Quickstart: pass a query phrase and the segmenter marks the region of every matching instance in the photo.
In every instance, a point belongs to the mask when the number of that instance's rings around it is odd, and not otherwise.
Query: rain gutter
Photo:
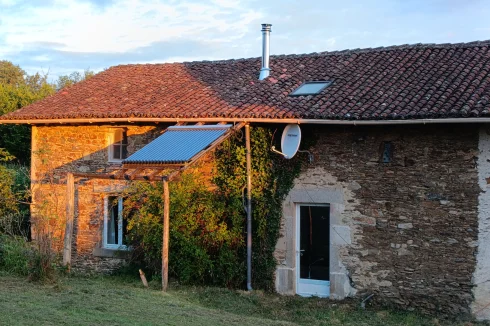
[[[429,119],[386,120],[344,120],[322,119],[266,118],[147,118],[135,117],[133,118],[78,118],[56,119],[33,119],[11,120],[0,120],[0,124],[80,124],[103,123],[172,123],[187,122],[191,123],[200,122],[216,123],[223,122],[233,122],[237,123],[241,122],[250,123],[276,123],[309,124],[342,125],[398,125],[421,124],[437,124],[460,123],[490,123],[490,118],[451,118]]]

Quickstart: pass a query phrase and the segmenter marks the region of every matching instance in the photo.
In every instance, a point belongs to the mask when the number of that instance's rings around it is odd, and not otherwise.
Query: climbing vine
[[[204,176],[195,171],[185,172],[180,181],[170,183],[170,199],[171,205],[170,222],[170,260],[169,265],[171,275],[183,283],[200,284],[213,284],[222,286],[237,287],[243,286],[246,279],[246,215],[245,211],[246,161],[245,141],[243,135],[239,133],[225,142],[214,152],[215,167],[211,181],[216,186],[211,186],[202,181]],[[277,264],[273,254],[279,235],[282,212],[282,203],[293,186],[294,179],[299,175],[302,165],[306,160],[306,156],[302,153],[289,161],[270,151],[275,129],[257,126],[251,126],[252,167],[253,245],[253,287],[268,290],[273,290],[275,268]],[[162,220],[163,207],[162,202],[162,183],[149,183],[135,182],[127,189],[128,195],[125,201],[125,216],[128,220],[129,242],[134,248],[134,258],[144,262],[147,268],[157,274],[161,266]]]

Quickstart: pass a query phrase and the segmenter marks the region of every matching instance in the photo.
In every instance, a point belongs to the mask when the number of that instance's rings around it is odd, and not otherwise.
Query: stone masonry
[[[406,308],[415,308],[429,312],[435,311],[450,314],[469,314],[472,300],[472,275],[475,269],[476,241],[478,237],[478,197],[479,193],[477,164],[478,150],[478,126],[431,125],[427,126],[311,127],[318,143],[311,149],[316,159],[302,173],[284,204],[282,235],[276,250],[278,265],[276,276],[276,287],[279,292],[293,294],[296,286],[296,215],[294,207],[296,203],[330,203],[331,211],[330,239],[331,297],[339,299],[355,295],[362,297],[375,293],[373,300]],[[391,163],[381,163],[382,142],[392,142],[393,156]]]
[[[122,167],[120,163],[109,162],[109,146],[111,142],[110,136],[115,128],[126,128],[128,139],[128,155],[132,154],[160,135],[166,127],[165,125],[146,126],[142,125],[110,126],[104,125],[91,125],[89,126],[34,126],[32,133],[32,166],[31,173],[33,197],[32,220],[34,238],[40,229],[47,230],[54,235],[55,246],[58,250],[62,250],[65,222],[66,172],[77,172],[106,173]],[[75,187],[75,208],[74,233],[72,247],[72,269],[84,273],[111,272],[116,269],[123,263],[127,252],[102,249],[103,220],[104,216],[104,197],[120,194],[127,185],[126,181],[94,179],[77,179]],[[213,165],[208,154],[200,160],[204,163],[195,165],[193,171],[201,173],[204,177],[203,182],[211,187],[210,179]]]
[[[301,174],[284,204],[282,236],[277,245],[276,255],[278,262],[276,285],[278,292],[294,294],[296,273],[295,226],[295,204],[300,203],[319,203],[330,204],[331,214],[331,297],[337,299],[355,295],[361,297],[375,293],[374,300],[403,307],[454,314],[469,313],[473,295],[473,274],[475,270],[478,234],[478,199],[481,192],[478,182],[478,149],[479,135],[477,126],[452,125],[431,125],[427,126],[340,127],[330,126],[301,126],[305,130],[310,129],[317,140],[312,150],[315,160]],[[66,172],[109,172],[121,165],[108,162],[109,136],[114,125],[86,125],[82,126],[33,126],[32,178],[33,182],[33,230],[40,228],[41,222],[47,220],[50,230],[61,242],[64,231]],[[78,180],[75,190],[75,225],[73,241],[73,268],[81,271],[108,272],[119,266],[124,260],[101,251],[102,226],[105,196],[118,193],[126,186],[124,181],[95,180]],[[161,134],[164,125],[143,126],[133,125],[121,126],[127,129],[130,155]],[[391,163],[381,163],[382,142],[392,142],[393,156]]]
[[[35,126],[32,133],[33,137],[32,143],[33,147],[31,176],[33,184],[33,234],[37,234],[36,229],[42,221],[48,219],[50,230],[54,235],[55,245],[61,249],[63,239],[65,222],[65,201],[66,187],[65,178],[67,172],[109,172],[120,167],[120,163],[108,163],[108,148],[110,144],[110,136],[114,127],[110,126]],[[85,179],[77,182],[75,188],[75,209],[74,234],[72,248],[72,269],[84,272],[110,272],[119,266],[124,260],[111,252],[98,250],[102,245],[102,233],[104,210],[104,197],[113,194],[121,193],[125,185],[124,181],[109,180]],[[158,136],[165,127],[129,125],[131,126],[118,126],[126,129],[128,137],[128,154],[133,153]]]

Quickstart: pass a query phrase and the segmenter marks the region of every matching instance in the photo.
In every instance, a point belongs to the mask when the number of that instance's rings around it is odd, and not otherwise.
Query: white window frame
[[[122,243],[123,239],[123,197],[115,195],[108,195],[104,197],[104,211],[103,234],[103,248],[109,249],[126,250],[129,248]],[[109,217],[110,215],[110,210],[109,201],[110,197],[118,197],[118,235],[117,239],[121,239],[121,243],[115,244],[108,244],[107,234]]]
[[[126,138],[127,136],[127,130],[123,128],[112,128],[110,133],[108,137],[108,162],[117,163],[119,163],[123,161],[128,155],[125,158],[121,159],[114,158],[114,152],[113,145],[115,141],[115,136],[116,132],[120,131],[124,133],[126,133]],[[126,154],[127,152],[127,148],[128,144],[126,144]]]

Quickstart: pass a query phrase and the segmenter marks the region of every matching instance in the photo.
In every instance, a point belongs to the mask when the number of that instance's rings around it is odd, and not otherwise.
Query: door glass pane
[[[329,281],[329,250],[330,236],[329,232],[330,226],[330,210],[329,206],[300,206],[300,278],[305,279],[324,280]]]

